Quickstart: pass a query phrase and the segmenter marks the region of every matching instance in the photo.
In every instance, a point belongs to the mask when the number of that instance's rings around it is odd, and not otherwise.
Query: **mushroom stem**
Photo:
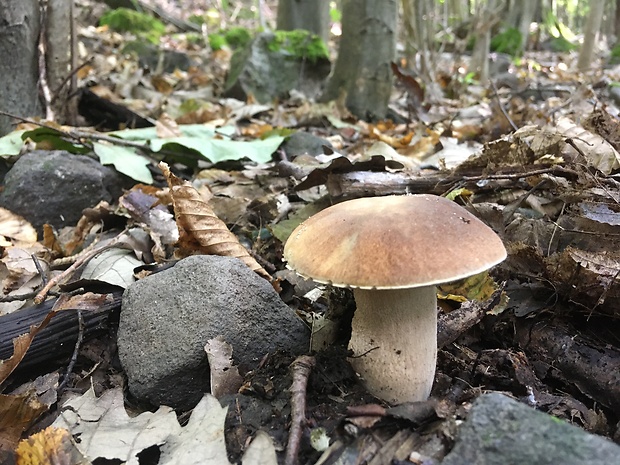
[[[386,290],[353,289],[357,307],[352,324],[352,334],[349,347],[355,355],[349,360],[353,367],[362,377],[369,392],[391,404],[426,400],[430,394],[435,372],[437,352],[437,307],[435,285],[415,288]]]

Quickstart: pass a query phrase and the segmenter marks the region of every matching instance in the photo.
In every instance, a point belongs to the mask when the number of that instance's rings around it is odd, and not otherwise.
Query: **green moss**
[[[510,28],[491,38],[491,50],[495,52],[508,54],[512,56],[518,55],[521,51],[522,34],[517,28]]]
[[[249,43],[252,39],[252,34],[246,28],[240,27],[232,27],[224,33],[224,37],[226,42],[230,47],[234,49],[243,47]]]
[[[295,57],[306,59],[314,63],[321,59],[329,59],[329,52],[326,45],[321,38],[307,31],[303,30],[283,31],[279,30],[275,32],[274,39],[269,45],[269,50],[276,51],[283,49]]]
[[[209,43],[211,49],[215,51],[218,50],[222,49],[226,44],[226,40],[224,36],[220,34],[213,33],[208,35]]]
[[[160,21],[147,14],[124,8],[117,8],[119,9],[109,11],[104,14],[100,20],[100,25],[107,26],[112,30],[118,32],[129,32],[141,37],[145,38],[151,42],[157,43],[161,35],[165,33],[165,25]]]

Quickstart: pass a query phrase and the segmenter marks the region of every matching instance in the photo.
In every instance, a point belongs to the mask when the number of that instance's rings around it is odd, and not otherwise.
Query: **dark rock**
[[[494,77],[499,74],[509,72],[512,65],[513,59],[509,54],[497,53],[491,53],[489,59],[489,76]]]
[[[290,308],[283,303],[270,284],[237,259],[217,256],[192,256],[178,262],[173,268],[148,277],[131,285],[124,294],[118,333],[118,345],[120,360],[127,374],[130,392],[139,399],[155,405],[163,404],[181,409],[191,409],[209,388],[209,372],[204,346],[208,340],[220,335],[233,346],[233,357],[242,370],[256,367],[265,354],[280,350],[298,354],[307,351],[309,346],[309,330]]]
[[[286,139],[282,146],[283,149],[289,158],[293,158],[299,155],[307,154],[313,156],[320,155],[325,153],[323,146],[326,146],[332,149],[332,144],[327,140],[307,132],[299,131],[294,133]]]
[[[141,41],[132,41],[123,48],[123,53],[134,54],[138,59],[140,66],[151,70],[152,71],[159,70],[161,65],[161,71],[168,73],[172,73],[177,69],[184,71],[188,70],[192,63],[191,59],[185,53],[173,50],[163,49],[149,43]]]
[[[523,464],[548,465],[607,465],[620,462],[620,447],[604,438],[588,433],[581,429],[556,418],[538,411],[499,393],[491,393],[480,396],[474,403],[467,420],[459,431],[456,444],[452,450],[445,458],[441,465],[500,465]]]
[[[62,151],[31,151],[22,156],[13,166],[5,178],[4,190],[0,195],[0,205],[24,217],[40,232],[44,223],[48,223],[57,228],[76,224],[82,214],[83,209],[94,206],[102,200],[113,202],[122,194],[124,177],[111,168],[103,166],[95,160],[83,155],[75,155]]]
[[[244,100],[251,94],[260,103],[269,103],[278,98],[286,98],[289,92],[294,89],[301,91],[308,97],[314,97],[318,96],[325,80],[329,74],[331,66],[328,60],[319,60],[315,63],[293,56],[284,49],[274,50],[269,48],[275,37],[272,32],[265,32],[260,34],[244,48],[236,51],[231,59],[230,71],[225,84],[224,96]]]

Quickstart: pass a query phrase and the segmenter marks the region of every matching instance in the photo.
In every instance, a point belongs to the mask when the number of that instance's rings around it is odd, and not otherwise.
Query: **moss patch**
[[[112,30],[118,32],[128,32],[144,38],[153,43],[157,43],[161,35],[165,33],[165,25],[157,19],[147,14],[124,8],[119,8],[105,13],[100,20],[100,25],[107,26]]]
[[[274,38],[268,46],[271,51],[285,50],[295,57],[299,58],[306,59],[313,63],[322,59],[329,59],[329,52],[326,45],[320,37],[304,30],[282,31],[275,31]]]

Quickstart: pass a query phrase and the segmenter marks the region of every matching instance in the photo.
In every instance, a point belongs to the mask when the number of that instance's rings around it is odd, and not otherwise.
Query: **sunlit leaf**
[[[93,148],[102,165],[113,165],[117,171],[130,177],[135,180],[148,184],[152,183],[153,179],[151,174],[147,167],[151,163],[148,159],[136,153],[135,148],[109,145],[102,142],[93,142]]]

